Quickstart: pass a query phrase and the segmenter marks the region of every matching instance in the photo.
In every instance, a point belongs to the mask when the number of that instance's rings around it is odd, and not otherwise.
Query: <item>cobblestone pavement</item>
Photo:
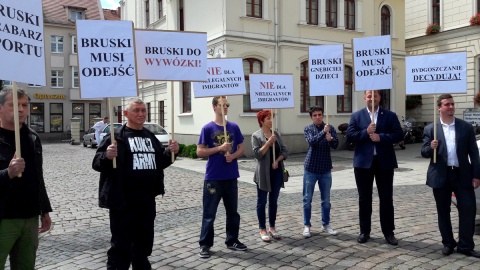
[[[180,168],[186,160],[178,159],[175,164],[166,170],[166,196],[157,198],[157,213],[153,254],[150,258],[154,269],[479,269],[480,261],[455,253],[447,257],[441,254],[441,239],[437,228],[435,206],[431,190],[423,184],[399,185],[394,187],[396,234],[400,244],[396,247],[387,245],[381,234],[378,215],[378,197],[374,195],[374,212],[372,218],[372,240],[364,244],[357,244],[356,238],[359,231],[358,220],[357,194],[354,188],[332,190],[331,199],[332,203],[331,224],[340,233],[336,237],[321,232],[318,191],[315,195],[312,217],[312,238],[304,239],[302,235],[303,225],[302,196],[300,191],[288,193],[289,185],[281,192],[276,226],[284,238],[267,244],[260,240],[256,214],[256,187],[250,182],[239,182],[239,212],[241,217],[240,240],[250,248],[246,252],[232,251],[224,246],[225,232],[225,214],[223,206],[219,207],[215,228],[216,236],[211,259],[199,259],[198,241],[201,224],[203,172]],[[54,229],[41,236],[37,262],[37,269],[104,269],[110,237],[108,211],[97,207],[98,173],[90,169],[95,150],[67,144],[44,144],[45,179],[54,211],[51,215]],[[351,167],[351,151],[334,157],[334,171],[339,170],[353,181],[353,171]],[[294,175],[302,174],[302,156],[290,158],[287,165]],[[399,163],[404,167],[411,163],[419,163],[415,159],[399,157]],[[477,225],[474,241],[480,245],[480,229]],[[251,161],[246,160],[241,169],[246,171],[251,170]],[[453,210],[454,229],[457,230],[458,216]],[[417,174],[425,176],[426,166]],[[397,173],[395,178],[406,178]]]

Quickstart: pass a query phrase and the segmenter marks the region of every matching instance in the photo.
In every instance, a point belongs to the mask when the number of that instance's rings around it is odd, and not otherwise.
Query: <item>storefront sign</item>
[[[34,93],[33,97],[37,99],[66,99],[67,97],[66,95],[58,94],[42,94]]]
[[[470,123],[474,126],[476,126],[480,125],[480,111],[477,109],[468,109],[463,112],[463,120]]]

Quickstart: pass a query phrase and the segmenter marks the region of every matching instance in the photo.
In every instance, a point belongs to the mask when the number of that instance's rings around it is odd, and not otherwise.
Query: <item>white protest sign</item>
[[[184,81],[207,81],[207,34],[202,32],[183,32],[142,30],[136,29],[135,34],[138,75],[139,79],[144,80]]]
[[[0,65],[0,79],[40,85],[46,85],[44,45],[42,0],[2,0],[0,6],[0,53],[2,57],[2,65]]]
[[[342,95],[344,94],[344,61],[343,44],[338,44],[336,45],[327,45],[309,46],[309,82],[310,96]]]
[[[467,93],[467,52],[454,52],[456,53],[434,54],[412,56],[406,57],[406,94],[432,94],[455,93]]]
[[[353,39],[353,51],[355,80],[355,91],[361,91],[383,89],[393,89],[393,78],[391,40],[389,35],[384,36],[378,36]]]
[[[267,109],[290,108],[294,108],[294,99],[293,74],[249,74],[250,95],[251,107],[253,109]]]
[[[76,21],[77,33],[78,52],[79,68],[79,74],[82,98],[126,97],[138,96],[133,33],[133,23],[129,21],[78,20]]]
[[[208,78],[207,82],[196,82],[192,83],[195,98],[203,97],[218,96],[243,95],[246,94],[246,90],[244,76],[243,63],[241,58],[212,58],[207,60],[207,68]]]

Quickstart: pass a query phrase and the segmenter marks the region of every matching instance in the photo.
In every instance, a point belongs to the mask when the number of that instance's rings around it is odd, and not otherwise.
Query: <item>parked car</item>
[[[480,187],[476,189],[475,188],[476,203],[477,213],[475,214],[480,215]],[[452,201],[454,205],[457,205],[456,199],[454,194],[452,192]],[[479,149],[480,152],[480,140],[477,140],[477,146]]]
[[[145,124],[144,122],[144,127],[148,129],[154,133],[158,140],[162,143],[163,147],[167,147],[170,139],[170,134],[161,126],[155,123],[146,122]],[[103,140],[104,135],[110,134],[110,124],[108,124],[104,129],[100,135],[100,139]],[[123,125],[120,123],[113,123],[115,130]]]
[[[97,144],[95,136],[95,130],[92,126],[87,132],[86,131],[83,137],[83,146],[86,147],[89,145],[92,147],[90,148],[96,148],[97,146]]]

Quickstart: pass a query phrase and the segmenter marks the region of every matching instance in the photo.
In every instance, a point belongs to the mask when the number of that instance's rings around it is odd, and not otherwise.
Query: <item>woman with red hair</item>
[[[277,209],[277,205],[280,189],[283,185],[283,174],[284,166],[283,161],[288,157],[288,152],[279,133],[272,131],[272,124],[273,118],[271,114],[271,110],[262,110],[257,113],[257,118],[260,128],[259,130],[252,134],[251,142],[256,161],[256,165],[254,177],[254,181],[257,185],[257,205],[256,209],[259,225],[261,239],[266,242],[270,242],[272,238],[277,239],[281,239],[281,235],[276,230],[275,224]],[[268,208],[269,230],[266,229],[266,212],[267,196],[268,198]],[[273,156],[273,147],[275,147],[275,160]]]

